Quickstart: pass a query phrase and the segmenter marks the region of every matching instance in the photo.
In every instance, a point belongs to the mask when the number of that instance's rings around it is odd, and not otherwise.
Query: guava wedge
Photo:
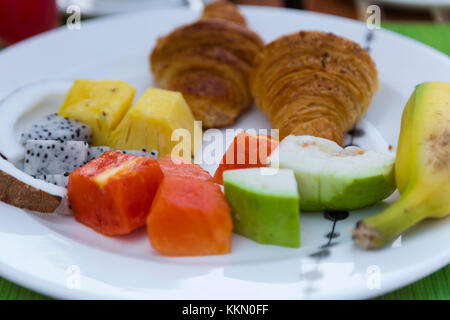
[[[235,232],[262,244],[270,244],[296,248],[300,246],[300,219],[299,196],[293,171],[288,169],[260,168],[228,170],[223,173],[223,178],[226,198],[232,210],[233,223]]]
[[[343,148],[333,141],[321,138],[309,136],[295,136],[291,135],[282,140],[278,148],[271,155],[269,159],[271,166],[290,169],[294,171],[298,186],[302,211],[341,210],[353,210],[365,207],[381,201],[393,193],[395,189],[394,166],[395,154],[364,150],[354,146]]]

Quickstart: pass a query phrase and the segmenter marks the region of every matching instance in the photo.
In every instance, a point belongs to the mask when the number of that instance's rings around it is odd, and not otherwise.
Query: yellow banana
[[[417,86],[407,103],[403,112],[395,166],[396,183],[401,195],[400,199],[390,207],[378,215],[358,221],[356,228],[352,232],[354,241],[361,247],[367,249],[379,248],[384,245],[387,241],[418,222],[426,218],[442,218],[450,214],[450,83],[442,82],[427,82]]]

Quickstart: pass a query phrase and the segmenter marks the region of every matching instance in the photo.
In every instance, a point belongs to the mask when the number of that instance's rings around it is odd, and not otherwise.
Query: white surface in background
[[[371,3],[369,4],[374,4],[378,3],[396,6],[406,7],[413,8],[420,8],[424,9],[428,7],[431,8],[450,8],[450,0],[374,0],[370,1],[364,0],[355,0],[358,1],[365,1]]]

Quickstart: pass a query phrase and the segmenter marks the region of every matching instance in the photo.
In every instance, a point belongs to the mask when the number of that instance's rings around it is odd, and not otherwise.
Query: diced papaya
[[[231,235],[233,226],[230,209],[219,186],[211,182],[207,181],[177,176],[166,176],[161,183],[147,219],[147,230],[152,247],[164,255],[171,256],[191,256],[225,254],[231,252]]]
[[[69,177],[68,190],[68,197],[76,220],[102,234],[110,236],[126,234],[144,225],[152,203],[159,185],[163,177],[162,172],[157,161],[148,157],[139,157],[134,155],[111,151],[107,151],[101,156],[72,172]]]
[[[214,175],[214,183],[223,184],[223,172],[227,170],[251,168],[264,167],[269,163],[267,159],[271,152],[277,148],[279,144],[279,141],[267,135],[254,135],[243,131],[236,136],[224,155],[219,166]]]
[[[208,181],[213,181],[212,176],[206,170],[202,169],[199,165],[190,163],[185,160],[181,158],[172,156],[169,154],[158,159],[159,163],[164,176],[177,176],[188,177]]]

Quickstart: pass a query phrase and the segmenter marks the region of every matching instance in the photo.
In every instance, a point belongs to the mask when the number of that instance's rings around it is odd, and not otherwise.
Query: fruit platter
[[[237,7],[226,1],[214,1],[198,13],[184,8],[130,14],[84,22],[80,31],[58,29],[0,52],[0,69],[23,62],[21,69],[0,76],[0,261],[0,275],[32,289],[60,298],[238,299],[271,299],[370,298],[413,282],[449,263],[450,211],[450,63],[448,57],[415,42],[383,30],[369,30],[364,24],[324,15],[253,7]],[[408,66],[414,58],[429,61],[428,65]],[[28,52],[39,52],[40,63],[32,62]],[[269,20],[277,21],[276,26],[266,25]],[[415,50],[403,59],[410,46]]]

